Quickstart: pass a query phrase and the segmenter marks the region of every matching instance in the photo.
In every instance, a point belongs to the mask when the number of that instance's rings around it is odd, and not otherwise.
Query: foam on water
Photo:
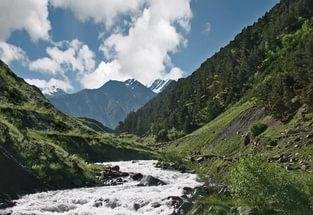
[[[106,215],[130,215],[134,214],[165,215],[171,214],[173,211],[167,199],[170,196],[181,196],[184,187],[189,187],[193,188],[202,184],[197,179],[197,175],[186,173],[182,173],[174,171],[164,170],[154,167],[155,161],[128,161],[124,162],[111,162],[102,164],[119,165],[122,172],[130,172],[141,173],[145,175],[151,175],[168,183],[164,186],[142,187],[135,186],[139,183],[135,181],[130,181],[118,186],[114,186],[87,188],[44,192],[25,196],[18,200],[16,206],[6,210],[14,213],[11,214],[30,214],[34,215],[41,214],[48,215],[52,214],[81,215],[97,214]],[[109,203],[95,208],[95,203],[101,198]],[[143,206],[136,211],[133,204],[138,204]],[[162,206],[155,208],[151,206],[155,203],[158,203]],[[0,210],[0,214],[5,211]]]

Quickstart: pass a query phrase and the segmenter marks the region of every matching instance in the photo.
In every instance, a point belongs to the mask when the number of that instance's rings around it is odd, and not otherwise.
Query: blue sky
[[[196,70],[204,60],[211,56],[236,36],[245,26],[250,25],[276,4],[279,0],[173,0],[169,1],[161,0],[114,0],[101,0],[80,1],[76,0],[26,0],[22,2],[18,0],[5,0],[0,7],[0,56],[18,75],[47,92],[57,87],[69,92],[74,92],[84,88],[98,88],[110,79],[125,80],[129,78],[135,78],[147,85],[156,78],[169,78],[176,79],[190,74]]]

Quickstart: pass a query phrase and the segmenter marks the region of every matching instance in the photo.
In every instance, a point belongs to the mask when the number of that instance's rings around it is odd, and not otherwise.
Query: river
[[[18,215],[22,214],[27,215],[53,215],[57,214],[72,215],[135,215],[139,214],[154,215],[168,215],[173,212],[173,208],[170,203],[169,196],[182,196],[184,187],[194,188],[202,185],[195,174],[186,173],[182,173],[175,171],[165,170],[155,167],[156,161],[139,161],[128,161],[103,163],[103,165],[119,165],[121,172],[130,172],[141,173],[144,175],[150,175],[167,183],[163,186],[137,187],[138,182],[130,179],[121,185],[86,188],[81,188],[66,190],[51,191],[22,196],[17,202],[15,206],[4,211],[0,210],[0,214],[10,212],[14,215]],[[139,206],[136,209],[135,205]]]

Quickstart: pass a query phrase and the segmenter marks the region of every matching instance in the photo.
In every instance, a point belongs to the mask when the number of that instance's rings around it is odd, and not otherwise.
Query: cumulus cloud
[[[123,81],[131,77],[121,73],[120,72],[121,68],[120,64],[116,61],[113,61],[108,63],[102,62],[100,63],[97,69],[93,72],[89,74],[85,74],[83,78],[80,81],[83,87],[91,89],[99,88],[100,87],[105,83],[110,80],[118,80]]]
[[[1,0],[0,13],[0,40],[5,41],[10,35],[13,31],[23,29],[27,31],[33,41],[40,39],[49,39],[49,31],[51,27],[48,18],[48,0]]]
[[[62,71],[61,65],[59,63],[52,59],[47,57],[45,57],[36,60],[30,63],[29,66],[30,70],[34,71],[47,72],[53,74],[54,74],[57,72]]]
[[[95,54],[89,48],[89,47],[78,40],[76,38],[70,42],[62,42],[57,45],[59,46],[52,47],[48,47],[46,50],[48,57],[40,58],[30,63],[29,66],[30,70],[35,71],[46,73],[55,74],[60,73],[64,74],[68,70],[72,71],[76,71],[80,75],[87,73],[89,73],[95,69]]]
[[[76,39],[69,42],[54,43],[54,46],[46,48],[47,55],[30,62],[28,66],[30,70],[43,73],[52,79],[47,81],[32,79],[32,82],[38,85],[51,84],[55,83],[65,89],[70,89],[68,81],[63,81],[55,78],[74,77],[72,72],[82,87],[91,88],[99,87],[109,80],[125,80],[133,77],[146,85],[156,79],[178,79],[184,75],[183,71],[172,63],[171,55],[187,44],[185,34],[189,31],[192,14],[190,6],[190,0],[95,0],[82,1],[78,0],[2,0],[0,10],[0,41],[6,41],[13,31],[23,29],[27,31],[33,41],[40,39],[49,39],[50,23],[48,19],[48,3],[56,8],[70,9],[81,22],[92,21],[97,24],[103,24],[107,31],[98,38],[103,40],[100,49],[104,54],[104,59],[96,66],[95,54],[88,46]],[[21,49],[12,45],[5,52],[0,49],[0,53],[7,62],[21,58],[25,55]],[[3,46],[11,44],[4,43]]]
[[[143,4],[146,0],[100,0],[102,1],[96,0],[81,0],[83,1],[75,0],[50,0],[51,4],[55,7],[63,8],[72,10],[77,18],[82,21],[86,21],[91,20],[96,23],[100,23],[105,25],[106,27],[110,28],[121,14],[135,13]]]
[[[110,62],[103,62],[99,65],[119,65],[110,71],[111,66],[104,69],[98,68],[96,72],[87,75],[84,79],[84,81],[97,79],[98,82],[105,83],[109,78],[128,77],[134,78],[145,84],[149,83],[156,79],[163,79],[169,77],[177,79],[183,76],[182,70],[173,66],[171,62],[170,54],[176,52],[186,41],[182,33],[178,28],[188,31],[192,14],[190,6],[190,0],[147,0],[147,3],[141,15],[134,18],[133,23],[129,29],[127,34],[119,33],[113,34],[104,40],[101,49]],[[85,83],[84,86],[89,86],[89,83]],[[168,74],[168,68],[170,71]]]
[[[10,64],[12,61],[19,60],[26,61],[26,57],[25,53],[21,48],[11,44],[4,42],[0,41],[0,59],[6,63],[6,64]]]
[[[68,80],[62,80],[51,78],[50,80],[46,81],[47,80],[35,79],[26,79],[25,81],[30,84],[36,86],[41,89],[44,94],[50,94],[54,92],[58,89],[64,90],[66,93],[69,89],[70,90],[73,88],[69,82]]]

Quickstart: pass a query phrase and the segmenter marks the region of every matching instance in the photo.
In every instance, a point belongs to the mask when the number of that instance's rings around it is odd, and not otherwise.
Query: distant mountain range
[[[115,128],[120,121],[124,120],[124,119],[130,111],[135,111],[141,107],[151,99],[158,93],[162,91],[171,81],[169,80],[157,80],[149,86],[145,86],[135,79],[130,79],[124,82],[116,81],[110,81],[106,83],[98,89],[86,89],[73,94],[68,94],[62,90],[58,89],[54,89],[50,92],[45,94],[45,95],[55,107],[68,114],[75,116],[91,118],[96,120],[111,128]],[[48,92],[46,88],[44,92]]]

